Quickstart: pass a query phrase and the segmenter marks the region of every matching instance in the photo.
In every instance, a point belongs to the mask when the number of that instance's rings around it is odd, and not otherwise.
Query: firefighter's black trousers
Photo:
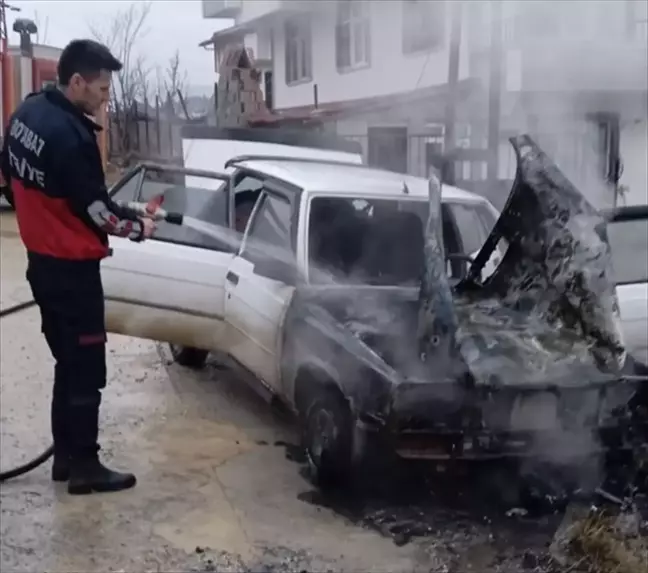
[[[68,261],[29,253],[27,276],[35,300],[41,310],[42,330],[55,361],[54,384],[51,414],[51,421],[56,455],[68,455],[74,458],[87,458],[95,456],[98,449],[98,422],[101,399],[101,390],[106,383],[105,346],[106,341],[103,292],[101,281],[99,261]]]

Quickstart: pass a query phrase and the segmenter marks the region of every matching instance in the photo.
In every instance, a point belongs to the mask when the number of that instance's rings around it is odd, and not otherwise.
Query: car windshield
[[[351,197],[315,197],[310,205],[308,246],[309,250],[309,275],[311,283],[320,283],[332,279],[336,282],[388,286],[412,286],[419,283],[423,267],[424,233],[429,211],[428,200],[421,198],[404,200]],[[479,249],[495,221],[491,213],[486,213],[482,203],[444,201],[442,212],[444,243],[448,252],[456,253],[468,248],[470,254]],[[454,207],[461,207],[477,217],[468,219],[474,221],[488,215],[484,222],[484,229],[479,227],[479,237],[470,242],[465,239],[475,236],[475,224],[470,225],[471,229],[463,231],[453,211]]]
[[[614,279],[617,284],[641,283],[648,281],[648,225],[646,220],[633,220],[635,221],[613,222],[608,225],[608,235],[612,252],[612,262],[614,270]]]

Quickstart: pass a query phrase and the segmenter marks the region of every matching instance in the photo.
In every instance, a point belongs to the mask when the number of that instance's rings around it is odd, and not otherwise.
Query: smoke
[[[500,61],[502,75],[501,132],[509,135],[522,132],[529,133],[555,161],[567,176],[596,207],[611,207],[614,199],[614,190],[605,180],[610,174],[610,154],[614,156],[617,136],[615,131],[646,117],[648,80],[648,50],[645,23],[641,24],[641,1],[618,3],[608,0],[585,1],[577,0],[549,3],[537,1],[506,0],[502,2],[500,23],[503,39]],[[471,47],[469,38],[461,47],[469,52],[467,75],[479,78],[482,95],[472,100],[464,114],[482,124],[489,119],[485,96],[490,83],[491,53],[481,58],[475,56],[479,50]],[[504,142],[500,147],[500,176],[511,177],[513,164],[510,150]],[[492,3],[484,3],[481,21],[486,30],[496,30]],[[464,28],[470,37],[470,22],[481,18],[466,4],[464,14],[468,23]],[[486,50],[492,38],[485,37]]]
[[[648,50],[645,1],[617,2],[610,0],[568,0],[553,3],[536,0],[502,0],[500,16],[494,2],[463,2],[459,56],[459,92],[457,103],[457,139],[452,146],[486,149],[489,117],[489,86],[493,61],[501,70],[501,94],[499,179],[513,179],[515,164],[507,137],[528,132],[556,161],[558,165],[596,207],[611,207],[615,189],[605,181],[610,174],[610,154],[614,157],[618,136],[615,132],[647,118]],[[369,63],[357,66],[348,73],[335,73],[329,40],[336,25],[335,3],[300,2],[301,7],[313,13],[313,82],[318,84],[319,103],[387,96],[388,102],[363,104],[353,108],[353,113],[337,122],[338,133],[359,138],[369,148],[366,127],[390,125],[408,127],[407,169],[417,175],[427,175],[426,149],[429,139],[444,121],[445,98],[432,93],[448,81],[453,10],[456,3],[431,0],[417,2],[373,0],[361,2],[368,17]],[[458,165],[459,179],[467,179],[490,197],[493,190],[486,189],[486,161]],[[646,180],[632,176],[630,193],[644,197]],[[276,94],[279,107],[284,93],[289,107],[299,88],[282,89]],[[500,29],[503,40],[500,54],[491,52],[493,32]],[[506,191],[499,185],[497,204],[505,200]],[[351,50],[357,59],[364,59],[357,46]],[[622,160],[637,162],[626,151]],[[356,30],[357,44],[365,36]]]

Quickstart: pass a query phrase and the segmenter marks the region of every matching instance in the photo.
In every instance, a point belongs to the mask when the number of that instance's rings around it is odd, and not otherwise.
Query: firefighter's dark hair
[[[91,81],[97,78],[102,70],[114,72],[122,70],[122,64],[110,51],[107,47],[100,43],[89,39],[71,41],[64,49],[58,61],[57,71],[59,84],[66,87],[74,74],[79,73],[86,81]]]

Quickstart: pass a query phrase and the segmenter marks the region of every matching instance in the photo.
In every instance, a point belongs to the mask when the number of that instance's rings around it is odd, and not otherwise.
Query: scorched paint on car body
[[[201,221],[208,240],[188,230],[139,245],[113,241],[114,255],[103,267],[109,322],[116,302],[140,317],[119,332],[202,348],[235,367],[268,398],[281,401],[300,416],[306,450],[317,474],[340,477],[364,456],[369,441],[406,458],[439,459],[539,455],[538,445],[564,440],[567,431],[578,430],[598,448],[600,431],[618,428],[620,414],[635,388],[624,376],[629,363],[618,328],[604,221],[528,137],[512,141],[518,152],[518,178],[504,212],[496,223],[491,204],[476,195],[423,179],[324,159],[247,157],[231,162],[235,172],[203,195],[205,200],[187,208]],[[458,264],[476,249],[458,230],[453,208],[461,206],[473,214],[476,227],[485,216],[488,238],[467,275]],[[239,247],[223,240],[232,225],[231,206],[238,194],[252,190],[259,195]],[[190,340],[176,336],[194,321],[202,334]],[[499,262],[492,274],[482,272],[487,260]],[[185,183],[183,201],[202,196],[200,190],[187,192]],[[148,200],[141,183],[132,200]],[[168,332],[159,327],[167,320]]]

